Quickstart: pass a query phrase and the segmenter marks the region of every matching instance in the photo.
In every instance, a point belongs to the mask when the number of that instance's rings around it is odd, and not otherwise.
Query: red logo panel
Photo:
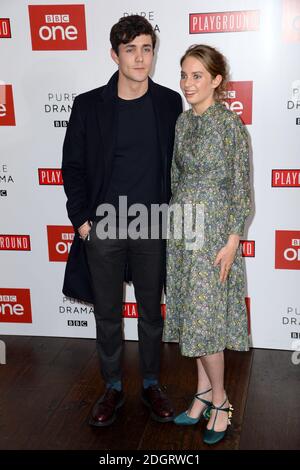
[[[7,288],[0,288],[0,322],[19,323],[32,323],[32,315],[31,308],[30,291],[29,289]]]
[[[253,81],[232,81],[227,83],[227,89],[225,97],[225,104],[228,108],[234,112],[239,115],[245,125],[252,124],[252,103],[253,85]]]
[[[252,334],[251,333],[251,321],[250,304],[250,297],[245,297],[246,308],[247,310],[248,327],[248,335]]]
[[[277,230],[275,233],[275,269],[300,269],[300,231]]]
[[[260,14],[259,10],[248,10],[244,11],[211,12],[205,13],[193,13],[189,15],[189,30],[190,34],[220,33],[233,32],[254,31],[259,30],[259,24]]]
[[[13,96],[12,85],[0,84],[0,125],[5,126],[15,126],[15,120],[14,105]]]
[[[253,240],[241,240],[242,252],[242,256],[245,257],[255,257],[255,241]]]
[[[47,226],[48,243],[49,255],[49,261],[62,262],[67,262],[68,256],[74,237],[74,230],[72,226]]]
[[[22,235],[0,234],[0,250],[6,250],[25,251],[29,251],[31,250],[30,241],[30,236],[28,235]]]
[[[123,317],[126,318],[138,318],[138,314],[137,303],[131,302],[124,302],[123,305]],[[163,317],[164,319],[165,317],[166,306],[165,304],[161,304],[161,313]]]
[[[85,12],[84,5],[28,5],[29,12],[32,46],[32,50],[86,50],[87,48],[85,18]]]
[[[11,38],[11,33],[10,22],[9,18],[0,18],[0,38]]]
[[[272,172],[272,187],[300,187],[300,169],[273,169]]]
[[[283,40],[286,42],[300,42],[300,4],[299,0],[283,0],[282,23],[283,21]]]
[[[38,170],[39,180],[39,184],[42,185],[63,185],[62,174],[62,173],[61,169],[43,168],[39,168]]]

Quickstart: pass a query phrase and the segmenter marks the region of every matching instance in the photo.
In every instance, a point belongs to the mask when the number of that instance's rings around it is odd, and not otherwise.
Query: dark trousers
[[[158,379],[160,363],[160,352],[163,324],[161,313],[161,298],[163,283],[165,258],[164,241],[160,239],[99,239],[96,234],[96,228],[97,222],[94,222],[90,232],[90,237],[84,241],[89,266],[91,274],[95,301],[94,306],[94,311],[96,323],[97,346],[102,376],[106,383],[122,379],[122,360],[123,338],[122,322],[123,300],[123,282],[126,261],[130,265],[138,311],[138,325],[139,347],[141,374],[144,379]]]

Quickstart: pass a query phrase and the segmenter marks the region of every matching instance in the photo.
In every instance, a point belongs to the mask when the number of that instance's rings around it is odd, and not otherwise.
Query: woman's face
[[[182,91],[188,103],[191,104],[195,111],[203,112],[207,107],[214,103],[214,94],[215,88],[222,82],[222,75],[217,75],[214,79],[200,60],[194,57],[190,56],[183,61],[182,65],[180,85]]]

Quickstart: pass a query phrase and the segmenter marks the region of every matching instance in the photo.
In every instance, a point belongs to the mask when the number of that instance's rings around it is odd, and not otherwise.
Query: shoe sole
[[[225,436],[223,436],[217,440],[213,441],[210,442],[204,439],[203,440],[204,443],[209,446],[212,445],[214,445],[220,442],[224,439]]]
[[[161,423],[170,422],[174,420],[174,417],[169,417],[163,418],[158,415],[157,415],[152,411],[150,415],[152,419],[156,421]],[[151,406],[149,402],[143,398],[141,400],[146,407],[151,408]]]
[[[180,422],[176,422],[174,418],[174,424],[178,426],[194,426],[200,422],[200,418],[195,422],[191,422],[187,423],[186,421],[186,423]]]
[[[95,427],[104,427],[109,426],[116,420],[117,416],[117,411],[125,402],[125,396],[120,403],[115,407],[116,409],[116,410],[112,417],[108,420],[104,422],[99,422],[92,419],[94,418],[90,418],[88,424]]]

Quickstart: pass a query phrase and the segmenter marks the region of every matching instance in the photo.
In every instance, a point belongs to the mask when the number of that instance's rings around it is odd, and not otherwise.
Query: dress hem
[[[208,353],[204,352],[203,352],[196,354],[190,354],[183,352],[181,348],[180,349],[181,355],[185,357],[189,357],[194,358],[212,355],[218,353],[218,352],[222,352],[226,349],[235,351],[240,352],[247,352],[251,349],[250,348],[249,346],[242,347],[238,347],[231,345],[227,345],[222,348]],[[177,340],[168,340],[170,341],[163,340],[163,342],[168,343],[179,343],[179,341]],[[180,348],[180,344],[178,344],[179,346]]]

